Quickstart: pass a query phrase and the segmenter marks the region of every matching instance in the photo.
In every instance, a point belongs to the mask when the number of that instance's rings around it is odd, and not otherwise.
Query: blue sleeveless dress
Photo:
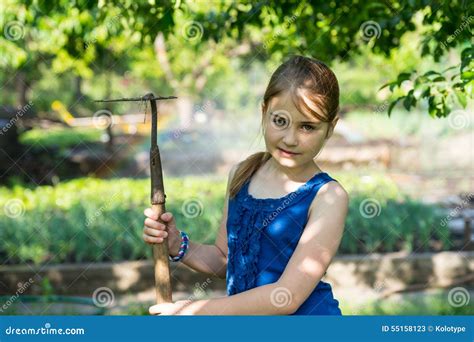
[[[320,188],[329,181],[337,181],[324,172],[315,175],[307,182],[294,191],[281,198],[267,198],[263,199],[255,198],[248,193],[249,181],[244,184],[238,194],[233,198],[229,200],[227,226],[228,248],[228,261],[226,277],[227,292],[229,296],[260,286],[276,282],[281,276],[298,243],[308,219],[309,206]],[[307,299],[293,315],[342,315],[338,301],[334,298],[330,284],[320,281]]]

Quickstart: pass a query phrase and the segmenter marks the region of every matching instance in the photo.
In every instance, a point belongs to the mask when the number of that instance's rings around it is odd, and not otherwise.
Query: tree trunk
[[[83,81],[81,76],[76,76],[74,79],[74,90],[75,94],[74,96],[76,100],[77,101],[81,101],[79,100],[83,97],[82,88],[82,81]]]
[[[16,81],[16,85],[18,97],[18,103],[22,108],[26,106],[28,102],[27,99],[28,86],[25,72],[21,71],[17,73]]]

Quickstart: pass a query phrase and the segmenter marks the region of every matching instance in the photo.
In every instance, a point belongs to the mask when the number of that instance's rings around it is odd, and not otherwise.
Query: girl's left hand
[[[187,312],[183,312],[183,309],[187,306],[193,302],[190,300],[181,300],[173,303],[168,303],[158,304],[154,305],[149,308],[149,313],[153,315],[191,315],[192,313]]]

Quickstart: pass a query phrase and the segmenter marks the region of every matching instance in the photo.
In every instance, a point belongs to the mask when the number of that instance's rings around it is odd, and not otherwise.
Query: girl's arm
[[[225,199],[223,213],[220,228],[214,245],[209,245],[201,244],[190,241],[187,252],[181,261],[188,266],[199,272],[216,276],[222,279],[226,279],[227,261],[227,256],[228,252],[227,247],[227,231],[226,229],[228,210],[229,190],[231,181],[238,166],[234,166],[229,174]]]
[[[214,245],[209,245],[201,244],[189,241],[188,251],[187,252],[181,261],[188,266],[199,272],[216,276],[222,279],[226,279],[227,261],[227,234],[226,230],[228,199],[226,195],[222,220],[216,241]]]
[[[329,182],[320,189],[311,206],[308,221],[299,242],[282,275],[276,283],[261,286],[232,296],[215,299],[195,301],[179,310],[175,314],[192,315],[285,315],[293,313],[302,305],[312,292],[323,276],[337,251],[343,234],[345,219],[347,214],[349,198],[344,189],[336,182]],[[150,313],[157,313],[151,309]]]

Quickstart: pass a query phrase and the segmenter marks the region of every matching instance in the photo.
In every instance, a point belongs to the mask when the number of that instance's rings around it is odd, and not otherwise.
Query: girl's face
[[[279,165],[286,168],[293,169],[303,169],[310,165],[314,168],[314,159],[323,147],[325,140],[331,136],[338,119],[337,116],[332,123],[323,122],[313,117],[307,116],[298,111],[288,93],[273,97],[269,102],[267,112],[263,114],[264,139],[268,151]],[[317,108],[311,108],[319,113],[323,112]]]

